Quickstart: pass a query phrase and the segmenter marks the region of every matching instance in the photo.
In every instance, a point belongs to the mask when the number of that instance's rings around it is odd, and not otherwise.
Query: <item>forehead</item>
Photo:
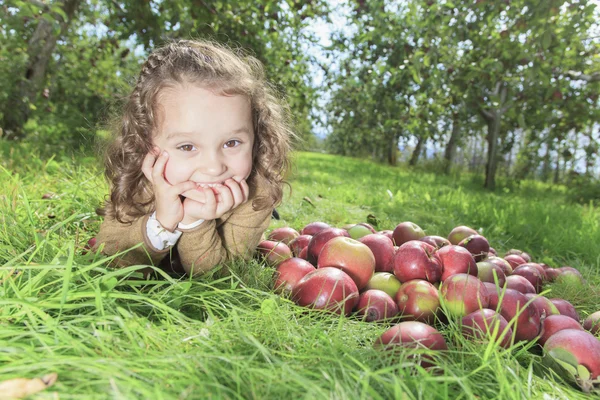
[[[250,101],[247,96],[222,94],[196,85],[188,84],[186,85],[179,85],[162,89],[157,97],[157,129],[159,134],[167,135],[180,132],[191,132],[199,130],[215,133],[226,133],[242,129],[252,133],[252,113]]]

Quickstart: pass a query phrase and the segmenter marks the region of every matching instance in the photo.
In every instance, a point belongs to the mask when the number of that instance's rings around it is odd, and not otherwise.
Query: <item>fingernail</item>
[[[168,153],[165,151],[164,150],[162,154],[164,157],[168,157]]]

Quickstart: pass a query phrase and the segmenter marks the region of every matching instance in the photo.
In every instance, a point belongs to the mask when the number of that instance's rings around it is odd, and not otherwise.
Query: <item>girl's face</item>
[[[251,107],[248,99],[241,95],[219,95],[193,84],[187,84],[161,90],[158,99],[158,130],[154,136],[154,145],[160,147],[161,151],[168,151],[169,157],[164,174],[168,183],[175,184],[190,180],[201,186],[220,184],[231,177],[238,182],[249,177],[252,169],[252,154],[254,138]]]

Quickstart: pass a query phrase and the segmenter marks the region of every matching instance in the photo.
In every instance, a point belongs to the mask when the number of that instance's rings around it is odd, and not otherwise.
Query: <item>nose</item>
[[[217,152],[211,151],[200,155],[196,169],[199,174],[208,178],[218,177],[222,175],[226,170],[226,165],[221,156]]]

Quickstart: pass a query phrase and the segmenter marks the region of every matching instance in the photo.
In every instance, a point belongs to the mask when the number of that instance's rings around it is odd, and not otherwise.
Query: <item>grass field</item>
[[[96,233],[100,222],[94,211],[107,191],[97,160],[92,157],[40,157],[25,146],[3,147],[0,176],[0,380],[20,377],[31,378],[54,372],[59,375],[55,385],[32,398],[47,399],[145,398],[152,399],[240,398],[335,399],[445,399],[495,398],[500,399],[590,399],[541,365],[540,351],[532,345],[517,345],[507,351],[464,340],[455,324],[441,327],[451,350],[438,360],[439,368],[427,372],[407,353],[391,356],[373,348],[372,343],[390,324],[373,324],[300,308],[269,291],[273,272],[256,261],[229,265],[234,275],[226,278],[132,280],[142,266],[116,270],[106,269],[108,259],[82,252],[83,244]],[[464,224],[481,230],[500,254],[513,247],[528,251],[535,260],[555,266],[570,265],[579,268],[589,283],[580,290],[554,284],[548,297],[563,297],[572,302],[583,317],[600,308],[600,209],[567,203],[564,190],[533,182],[509,183],[493,193],[482,190],[478,176],[452,177],[383,166],[366,161],[311,153],[298,153],[290,180],[293,190],[278,209],[282,219],[273,222],[271,228],[285,225],[299,229],[310,221],[324,221],[336,226],[365,221],[370,213],[379,220],[379,229],[391,229],[402,220],[416,222],[429,234],[447,235],[454,226]]]

